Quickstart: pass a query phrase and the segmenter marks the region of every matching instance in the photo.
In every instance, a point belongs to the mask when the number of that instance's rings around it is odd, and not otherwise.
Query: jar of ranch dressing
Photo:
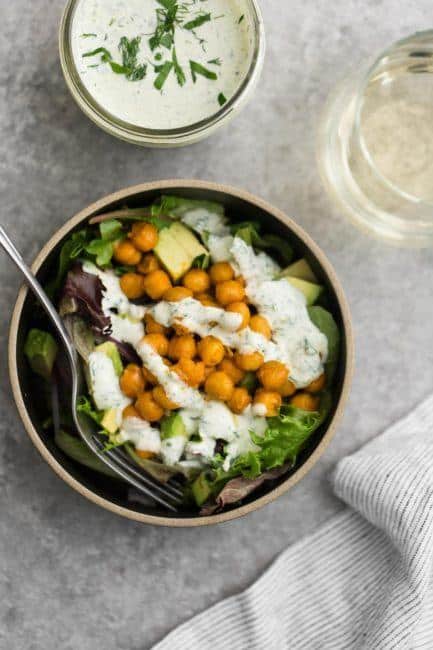
[[[252,93],[262,68],[265,46],[263,22],[255,0],[112,0],[69,0],[60,26],[60,59],[65,79],[74,98],[86,115],[110,134],[139,145],[165,147],[189,144],[208,136],[240,110]]]

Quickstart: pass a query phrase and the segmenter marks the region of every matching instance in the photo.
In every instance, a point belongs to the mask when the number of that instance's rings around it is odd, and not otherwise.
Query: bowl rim
[[[240,518],[274,501],[301,480],[312,468],[324,452],[335,433],[337,426],[341,419],[349,394],[352,380],[354,363],[354,339],[349,307],[343,289],[331,264],[320,248],[301,227],[277,208],[244,190],[222,184],[199,180],[172,179],[144,183],[125,188],[105,196],[82,210],[69,219],[50,238],[33,261],[32,272],[37,273],[48,255],[71,230],[98,211],[113,202],[126,199],[143,192],[179,189],[197,189],[221,192],[252,204],[269,213],[292,231],[316,257],[335,293],[341,313],[346,347],[346,365],[341,390],[334,414],[321,440],[310,456],[289,478],[266,494],[238,508],[205,517],[201,516],[184,518],[168,517],[137,512],[116,504],[107,499],[96,494],[71,475],[56,459],[44,444],[31,420],[24,401],[19,379],[16,354],[18,330],[24,304],[28,291],[27,287],[22,286],[19,291],[12,314],[9,331],[8,352],[9,373],[12,391],[18,413],[31,440],[43,458],[60,478],[80,494],[92,502],[115,514],[143,523],[171,527],[191,527],[217,524]]]

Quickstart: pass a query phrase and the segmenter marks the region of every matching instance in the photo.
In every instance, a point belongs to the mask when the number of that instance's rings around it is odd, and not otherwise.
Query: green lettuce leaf
[[[256,250],[267,251],[277,253],[283,265],[289,265],[293,258],[293,249],[287,240],[277,235],[269,234],[261,235],[261,223],[254,221],[247,221],[231,225],[231,230],[233,235],[242,238],[245,242]]]
[[[164,195],[156,201],[152,207],[152,215],[157,216],[161,215],[169,216],[173,218],[180,218],[189,211],[201,208],[205,209],[212,213],[222,216],[224,216],[224,206],[216,202],[183,198],[170,195]]]
[[[327,337],[328,343],[328,357],[325,365],[325,369],[328,385],[331,384],[336,372],[340,350],[340,343],[341,337],[339,329],[331,313],[320,306],[310,306],[308,309],[309,316],[311,320],[322,333]]]

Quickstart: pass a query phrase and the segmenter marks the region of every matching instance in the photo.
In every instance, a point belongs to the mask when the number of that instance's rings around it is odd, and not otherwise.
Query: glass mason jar
[[[71,42],[72,23],[79,0],[68,0],[60,25],[59,40],[60,61],[67,85],[73,97],[83,112],[101,128],[112,135],[135,144],[150,147],[176,147],[194,143],[210,135],[237,114],[245,105],[252,94],[260,75],[263,65],[265,50],[265,37],[263,20],[256,0],[245,0],[245,19],[249,20],[253,34],[253,43],[249,68],[243,80],[234,95],[215,113],[195,123],[172,129],[148,129],[123,121],[110,113],[94,99],[84,86],[81,80],[73,58]]]
[[[317,155],[321,177],[330,195],[354,222],[365,227],[371,232],[401,246],[427,247],[433,245],[433,31],[424,31],[397,42],[379,56],[373,64],[358,71],[346,78],[336,89],[329,99],[319,126]]]

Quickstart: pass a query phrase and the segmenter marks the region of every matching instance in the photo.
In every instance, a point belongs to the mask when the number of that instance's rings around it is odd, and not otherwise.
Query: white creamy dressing
[[[116,118],[138,127],[153,129],[170,129],[188,126],[214,114],[220,109],[218,97],[221,92],[229,101],[242,84],[251,64],[254,47],[254,26],[247,0],[187,0],[188,12],[179,14],[183,24],[204,13],[210,13],[212,19],[191,31],[177,25],[173,34],[177,58],[186,76],[185,84],[180,86],[173,68],[160,91],[153,86],[157,75],[152,64],[160,65],[172,59],[172,51],[160,46],[153,53],[148,42],[157,25],[156,10],[162,7],[156,0],[81,0],[76,7],[71,27],[71,46],[73,59],[82,84],[98,104]],[[138,64],[147,64],[147,74],[143,80],[128,81],[124,74],[115,74],[108,63],[101,62],[101,54],[83,58],[84,53],[103,47],[109,51],[115,63],[123,63],[118,48],[121,37],[132,38],[141,37]],[[216,81],[198,75],[194,84],[190,72],[190,60],[197,62],[218,75]],[[163,56],[159,61],[154,57],[157,52]],[[219,59],[220,65],[208,63]]]
[[[91,262],[87,261],[83,263],[83,270],[88,273],[98,276],[104,286],[102,302],[102,309],[104,314],[110,318],[111,322],[111,334],[114,339],[136,345],[144,335],[144,326],[142,320],[146,312],[144,307],[135,305],[131,303],[121,289],[119,279],[112,270],[103,271]]]
[[[89,355],[88,364],[90,378],[92,389],[92,396],[97,408],[102,411],[110,409],[117,409],[117,421],[119,425],[121,421],[121,414],[124,408],[130,404],[131,400],[122,393],[119,383],[119,378],[116,373],[113,363],[110,357],[103,352],[99,351],[94,351]]]
[[[162,441],[160,453],[163,461],[165,465],[173,466],[177,464],[180,460],[183,454],[188,439],[184,436],[172,436]]]
[[[128,417],[123,419],[121,429],[117,437],[119,442],[131,441],[138,450],[147,451],[157,454],[161,453],[161,444],[160,433],[158,429],[152,427],[149,422],[137,417]]]

